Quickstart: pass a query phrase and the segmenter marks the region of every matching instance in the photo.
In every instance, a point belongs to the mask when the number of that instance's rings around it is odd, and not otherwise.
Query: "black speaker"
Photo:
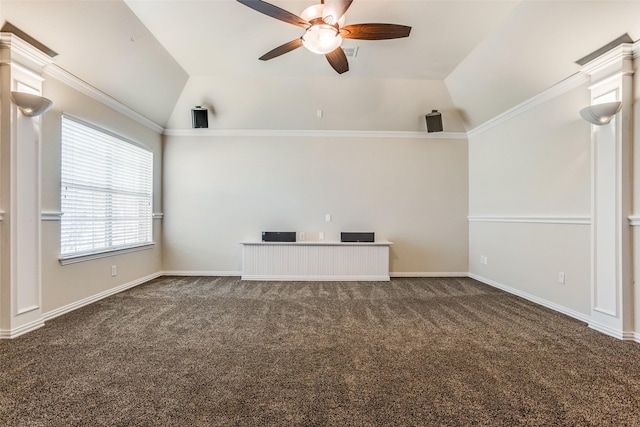
[[[192,128],[208,128],[208,109],[197,106],[191,110],[192,114]]]
[[[262,232],[262,242],[296,242],[296,232]]]
[[[432,110],[432,112],[426,115],[426,120],[427,130],[429,133],[434,132],[439,132],[443,131],[442,118],[441,113],[436,110]]]
[[[341,232],[341,242],[374,242],[375,240],[374,232]]]

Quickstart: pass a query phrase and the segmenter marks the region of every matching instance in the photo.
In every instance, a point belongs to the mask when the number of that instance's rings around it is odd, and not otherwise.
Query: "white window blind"
[[[152,193],[153,153],[123,139],[66,115],[62,119],[61,187],[61,255],[63,259],[135,247],[152,243]]]

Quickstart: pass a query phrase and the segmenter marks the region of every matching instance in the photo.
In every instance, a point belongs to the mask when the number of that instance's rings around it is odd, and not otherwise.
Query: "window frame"
[[[60,161],[60,199],[61,207],[60,236],[59,240],[60,248],[59,263],[64,265],[126,253],[150,249],[156,245],[153,239],[154,216],[153,211],[154,189],[154,152],[150,149],[142,144],[71,115],[64,113],[61,118]],[[148,224],[144,223],[148,228],[148,236],[149,240],[121,245],[104,247],[104,248],[62,253],[63,235],[63,223],[65,220],[62,201],[64,196],[63,152],[65,144],[63,140],[64,123],[65,119],[77,125],[83,126],[94,132],[98,132],[107,139],[114,139],[121,143],[126,143],[140,150],[146,151],[149,155],[148,163],[144,164],[150,168],[148,180],[148,194],[149,210]],[[109,231],[105,232],[105,241],[108,240],[107,236],[113,233],[113,222],[107,221],[109,227]],[[115,175],[110,178],[109,182],[112,182]]]

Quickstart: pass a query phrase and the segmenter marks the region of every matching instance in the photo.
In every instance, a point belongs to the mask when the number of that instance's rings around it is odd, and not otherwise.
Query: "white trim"
[[[40,82],[40,84],[45,80],[40,74],[27,67],[20,65],[19,63],[11,62],[10,64],[13,69],[15,69],[11,71],[16,71],[23,74],[27,75],[29,79],[31,79]]]
[[[155,219],[163,219],[164,217],[164,213],[159,212],[156,212],[152,213],[152,218]]]
[[[396,131],[368,131],[346,130],[263,130],[241,129],[166,129],[163,134],[168,136],[211,137],[313,137],[336,138],[378,138],[401,139],[467,139],[467,134],[464,132],[437,132],[432,133],[424,132]]]
[[[8,330],[4,330],[0,329],[0,339],[11,339],[35,330],[45,325],[43,317],[41,318],[20,326],[14,329]]]
[[[41,214],[41,220],[44,221],[60,221],[63,214],[63,212],[53,211],[42,211]]]
[[[469,272],[389,272],[390,277],[406,278],[415,277],[413,278],[428,277],[468,277]],[[163,276],[235,276],[242,277],[242,271],[190,271],[175,270],[171,271],[162,271]],[[308,280],[308,278],[299,280]],[[336,280],[332,278],[329,280]]]
[[[364,276],[359,275],[353,276],[333,276],[297,275],[242,275],[241,280],[258,281],[389,281],[390,277],[385,275],[377,276]]]
[[[41,308],[40,305],[33,305],[31,306],[25,307],[21,309],[17,310],[16,314],[19,315],[20,315],[33,311],[37,310]]]
[[[82,255],[75,255],[65,258],[59,258],[59,263],[64,266],[65,265],[98,259],[134,252],[151,249],[155,246],[156,242],[151,242],[135,246],[119,249],[111,249],[104,252],[93,253]]]
[[[103,104],[113,109],[157,133],[162,135],[164,128],[151,120],[115,99],[68,72],[55,64],[50,64],[45,67],[43,71],[52,77]]]
[[[593,329],[606,335],[622,340],[635,341],[640,343],[640,334],[636,333],[632,331],[626,331],[622,332],[616,329],[610,327],[604,324],[591,320],[588,323],[589,328]]]
[[[0,35],[0,46],[8,46],[11,51],[41,67],[51,64],[53,60],[50,56],[38,49],[14,34],[6,32],[2,32]],[[14,59],[13,54],[11,59],[12,63]]]
[[[587,225],[591,225],[591,218],[586,216],[572,217],[566,216],[557,216],[555,217],[549,216],[476,216],[468,216],[468,222],[486,222],[509,223],[531,223],[554,224],[566,224]]]
[[[630,225],[635,227],[636,226],[640,226],[640,215],[633,215],[628,217]]]
[[[639,47],[635,44],[623,43],[589,62],[582,67],[581,71],[591,76],[603,71],[612,66],[617,66],[623,62],[626,59],[632,60],[634,55],[634,51]],[[595,86],[599,85],[601,82],[596,82]],[[609,80],[607,78],[603,80]]]
[[[467,272],[390,272],[389,274],[391,278],[427,278],[450,277],[468,277],[469,273]]]
[[[577,73],[554,85],[546,90],[511,108],[467,132],[467,137],[470,138],[478,136],[486,131],[530,110],[546,102],[586,83],[590,82],[590,75],[582,73]]]
[[[500,283],[473,273],[469,273],[468,277],[504,291],[511,294],[518,296],[542,306],[553,310],[586,323],[589,324],[591,320],[590,316],[565,307],[549,301]]]
[[[172,270],[167,271],[162,271],[160,275],[163,276],[194,276],[192,277],[201,276],[221,276],[219,277],[235,276],[239,277],[243,275],[241,271],[192,271]]]
[[[162,272],[158,272],[110,289],[94,295],[75,302],[43,314],[42,317],[46,321],[88,305],[110,296],[121,292],[162,276]]]

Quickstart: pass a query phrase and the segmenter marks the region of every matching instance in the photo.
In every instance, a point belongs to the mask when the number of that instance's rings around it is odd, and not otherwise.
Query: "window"
[[[64,114],[62,122],[61,187],[61,260],[144,246],[152,243],[152,189],[153,153],[131,142]]]

